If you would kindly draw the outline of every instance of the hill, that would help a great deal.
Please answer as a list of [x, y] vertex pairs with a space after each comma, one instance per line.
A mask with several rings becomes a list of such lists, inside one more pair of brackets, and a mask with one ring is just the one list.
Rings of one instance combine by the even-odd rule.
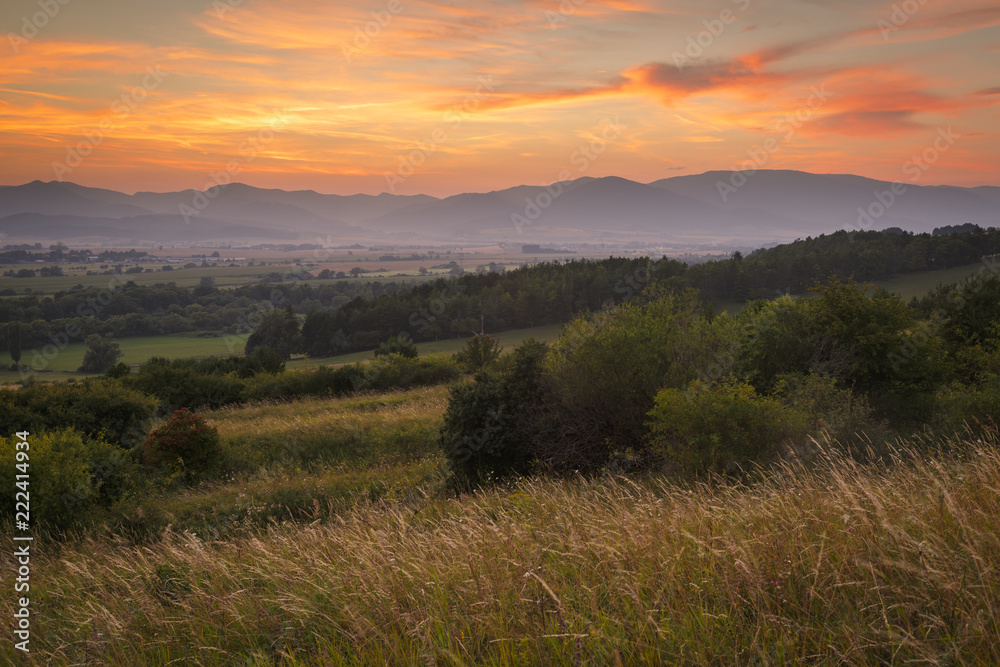
[[587, 177], [540, 186], [524, 185], [491, 192], [459, 194], [441, 199], [425, 195], [339, 195], [257, 188], [235, 182], [205, 191], [123, 193], [54, 181], [0, 187], [0, 233], [15, 239], [41, 238], [166, 242], [189, 240], [193, 232], [199, 240], [247, 241], [280, 238], [383, 241], [407, 239], [432, 242], [477, 241], [665, 241], [678, 243], [729, 242], [770, 242], [849, 229], [872, 230], [896, 227], [915, 232], [928, 232], [936, 227], [971, 223], [985, 227], [997, 225], [1000, 187], [921, 186], [914, 183], [895, 184], [847, 174], [814, 174], [796, 171], [761, 170], [751, 175], [723, 170], [664, 179], [644, 184], [617, 177]]

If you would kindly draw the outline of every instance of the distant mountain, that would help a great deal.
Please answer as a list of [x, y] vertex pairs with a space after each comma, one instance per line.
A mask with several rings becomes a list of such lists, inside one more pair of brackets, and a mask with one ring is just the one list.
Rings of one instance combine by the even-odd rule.
[[746, 178], [744, 185], [740, 177], [729, 171], [713, 171], [697, 175], [675, 177], [653, 182], [650, 186], [689, 196], [725, 210], [738, 212], [747, 209], [765, 211], [800, 223], [800, 229], [811, 234], [824, 233], [846, 228], [880, 229], [896, 226], [915, 232], [924, 232], [945, 224], [975, 223], [985, 227], [1000, 225], [1000, 187], [965, 188], [949, 186], [920, 186], [909, 183], [896, 184], [896, 195], [892, 183], [846, 174], [820, 174], [783, 170], [762, 170]]
[[465, 193], [441, 199], [425, 195], [329, 195], [307, 190], [288, 191], [231, 184], [209, 191], [139, 192], [132, 195], [70, 183], [34, 181], [20, 186], [0, 186], [0, 235], [13, 239], [46, 238], [113, 242], [244, 241], [279, 239], [329, 243], [411, 239], [417, 241], [500, 241], [531, 242], [604, 240], [697, 241], [775, 241], [848, 229], [881, 229], [892, 226], [922, 233], [946, 225], [970, 223], [1000, 227], [1000, 187], [900, 186], [849, 174], [819, 174], [781, 170], [762, 170], [751, 175], [722, 171], [669, 178], [644, 184], [617, 177], [587, 177], [545, 186], [520, 186], [486, 193]]

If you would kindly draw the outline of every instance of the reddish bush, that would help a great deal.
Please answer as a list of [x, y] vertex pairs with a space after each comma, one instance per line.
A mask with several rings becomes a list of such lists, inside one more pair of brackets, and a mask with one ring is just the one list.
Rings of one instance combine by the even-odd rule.
[[218, 461], [221, 455], [221, 445], [217, 430], [208, 424], [202, 416], [190, 411], [186, 407], [175, 411], [164, 424], [153, 430], [145, 441], [143, 457], [145, 462], [152, 465], [178, 467], [192, 473], [199, 473], [211, 469]]

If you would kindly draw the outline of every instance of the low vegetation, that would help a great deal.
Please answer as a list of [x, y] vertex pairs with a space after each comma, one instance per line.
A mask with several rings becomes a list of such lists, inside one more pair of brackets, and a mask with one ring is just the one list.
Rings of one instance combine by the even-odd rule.
[[[1000, 661], [1000, 496], [1000, 460], [995, 432], [940, 443], [935, 455], [920, 441], [899, 444], [888, 459], [865, 465], [835, 454], [823, 455], [810, 471], [791, 461], [748, 484], [713, 479], [679, 486], [660, 477], [526, 480], [457, 499], [357, 500], [353, 510], [306, 526], [279, 518], [225, 541], [213, 541], [198, 533], [168, 530], [153, 544], [136, 547], [106, 539], [84, 539], [61, 548], [53, 543], [36, 544], [33, 581], [40, 581], [31, 655], [34, 664], [148, 664], [257, 665], [484, 664], [509, 665], [654, 664], [992, 664]], [[7, 662], [16, 660], [9, 641], [0, 650]]]

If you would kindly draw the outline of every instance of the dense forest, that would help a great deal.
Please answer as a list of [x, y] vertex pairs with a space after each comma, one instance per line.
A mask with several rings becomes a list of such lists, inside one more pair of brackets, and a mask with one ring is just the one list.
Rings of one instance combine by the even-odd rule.
[[[105, 287], [61, 292], [53, 296], [22, 296], [0, 299], [0, 322], [21, 322], [21, 341], [25, 350], [48, 343], [70, 331], [81, 339], [94, 333], [118, 338], [198, 331], [226, 334], [249, 334], [271, 313], [288, 309], [304, 318], [295, 351], [319, 357], [373, 348], [389, 336], [404, 335], [416, 341], [469, 336], [484, 327], [491, 332], [567, 322], [575, 313], [596, 311], [631, 298], [652, 283], [674, 288], [693, 287], [709, 300], [739, 302], [787, 293], [800, 294], [816, 282], [831, 277], [869, 281], [904, 273], [953, 267], [968, 264], [1000, 252], [1000, 231], [977, 229], [973, 232], [935, 235], [900, 232], [838, 232], [740, 255], [689, 266], [673, 259], [619, 258], [547, 262], [509, 271], [498, 270], [433, 281], [414, 287], [401, 283], [363, 282], [351, 279], [322, 284], [309, 284], [314, 277], [301, 269], [284, 275], [276, 274], [258, 284], [218, 290], [209, 277], [191, 290], [167, 283], [144, 287], [115, 274]], [[6, 330], [0, 332], [0, 345], [6, 346]]]

